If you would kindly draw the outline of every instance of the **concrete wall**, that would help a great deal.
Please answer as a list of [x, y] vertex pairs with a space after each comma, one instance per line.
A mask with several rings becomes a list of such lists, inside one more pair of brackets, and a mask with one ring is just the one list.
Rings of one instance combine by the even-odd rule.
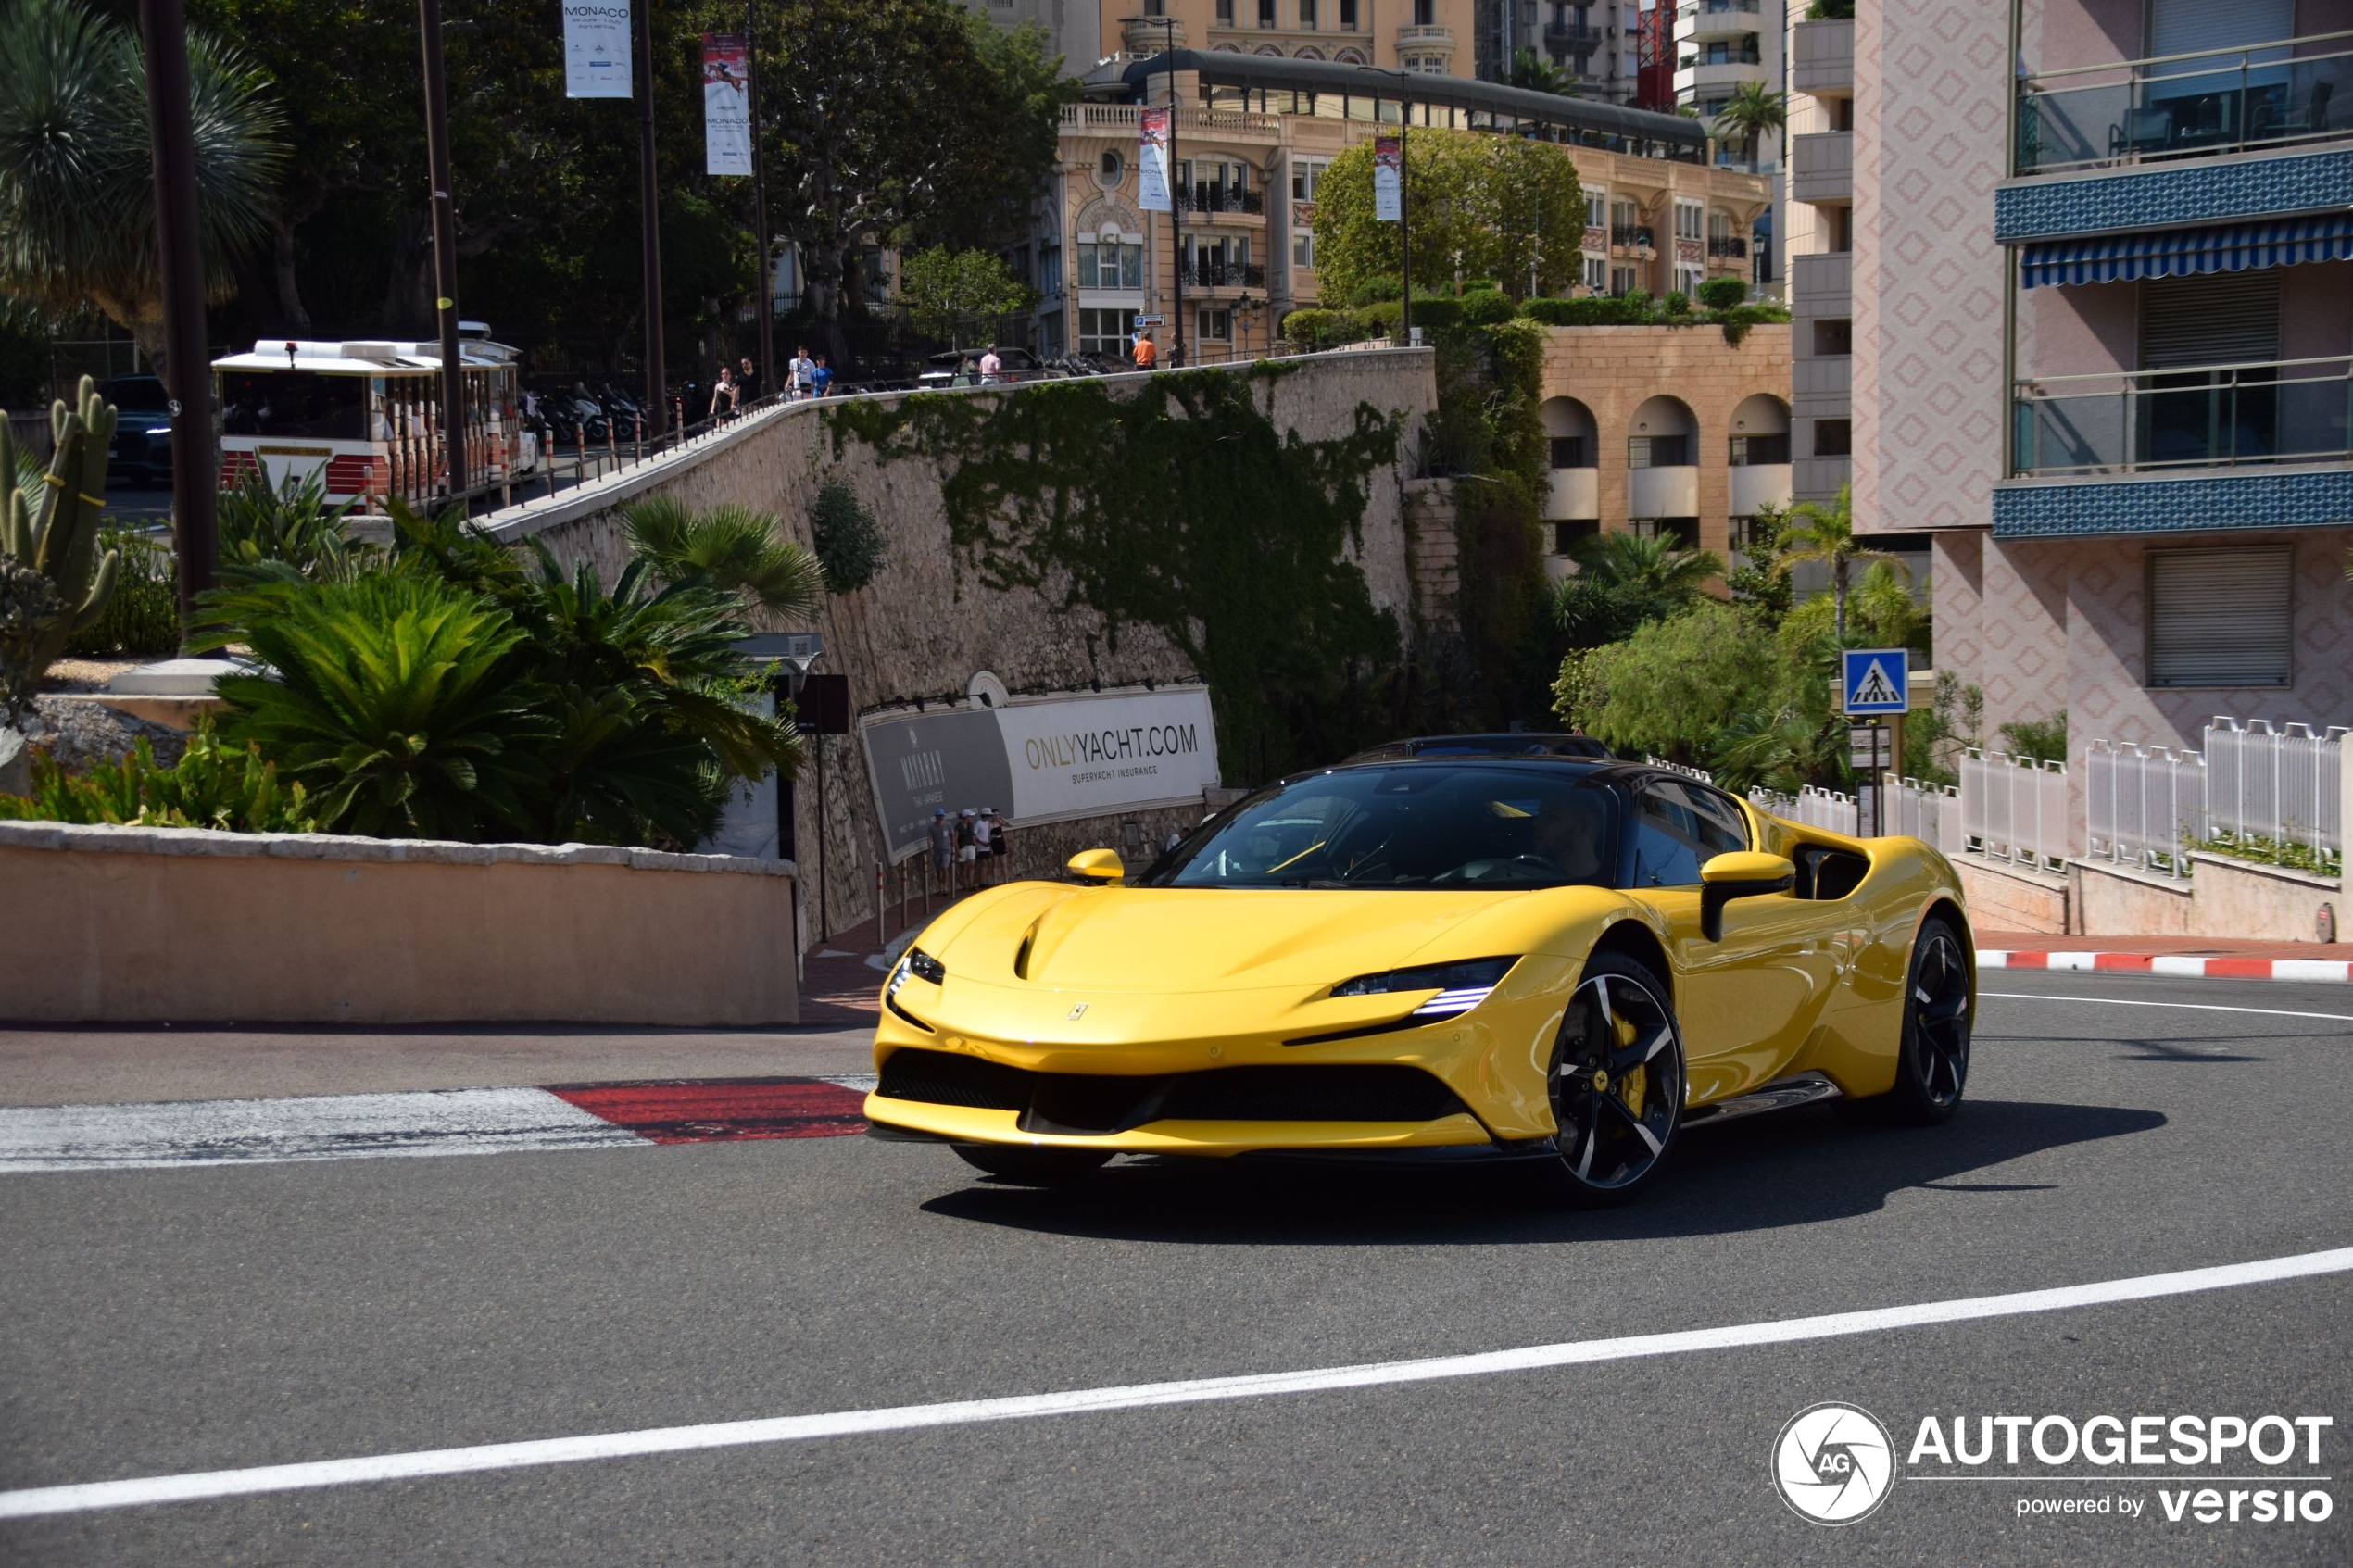
[[2091, 936], [2180, 935], [2196, 938], [2315, 942], [2324, 905], [2333, 912], [2325, 924], [2334, 931], [2344, 905], [2341, 881], [2205, 854], [2192, 855], [2192, 878], [2180, 882], [2122, 871], [2093, 861], [2070, 862], [2070, 885], [2073, 907], [2067, 931]]
[[488, 845], [0, 822], [0, 906], [13, 912], [0, 1018], [43, 1022], [196, 1021], [356, 1023], [514, 1021], [737, 1026], [797, 1022], [791, 863], [576, 846]]
[[[731, 501], [777, 515], [791, 536], [811, 544], [808, 511], [821, 483], [832, 478], [847, 483], [884, 527], [889, 558], [868, 587], [830, 597], [817, 626], [825, 636], [828, 671], [848, 674], [853, 713], [963, 696], [974, 672], [990, 670], [1017, 694], [1197, 679], [1187, 659], [1153, 627], [1123, 625], [1114, 643], [1100, 614], [1060, 605], [1063, 583], [1002, 593], [981, 589], [958, 559], [950, 536], [939, 466], [914, 458], [883, 465], [861, 443], [847, 442], [837, 458], [820, 423], [821, 404], [797, 404], [768, 411], [663, 461], [486, 520], [502, 540], [542, 539], [561, 560], [594, 559], [610, 582], [627, 557], [615, 508], [644, 494], [667, 493], [702, 508]], [[1351, 433], [1361, 407], [1401, 419], [1404, 428], [1397, 464], [1372, 476], [1360, 549], [1353, 552], [1377, 607], [1393, 609], [1408, 636], [1428, 618], [1415, 583], [1415, 521], [1404, 497], [1420, 424], [1436, 404], [1431, 350], [1397, 348], [1294, 358], [1260, 395], [1277, 427], [1313, 440]], [[825, 810], [819, 818], [814, 757], [794, 792], [799, 858], [810, 875], [802, 896], [815, 934], [819, 878], [830, 931], [873, 918], [875, 863], [882, 849], [871, 789], [856, 736], [823, 740]], [[1149, 378], [1134, 374], [1103, 380], [1114, 395], [1133, 395]], [[1071, 829], [1085, 843], [1104, 843], [1116, 820]], [[1451, 512], [1422, 507], [1423, 527], [1453, 531]], [[948, 393], [948, 396], [1017, 397], [1017, 389]]]

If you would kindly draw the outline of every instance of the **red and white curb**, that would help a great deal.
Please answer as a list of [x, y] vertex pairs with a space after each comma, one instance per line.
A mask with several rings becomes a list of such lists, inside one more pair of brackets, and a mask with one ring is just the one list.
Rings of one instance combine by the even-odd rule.
[[838, 1077], [659, 1081], [234, 1100], [0, 1108], [0, 1173], [653, 1147], [683, 1143], [840, 1135], [863, 1132], [862, 1103], [872, 1077]]
[[1980, 970], [2027, 970], [2147, 973], [2162, 976], [2328, 982], [2353, 982], [2353, 961], [2332, 960], [2176, 956], [2091, 951], [1981, 950], [1977, 956]]

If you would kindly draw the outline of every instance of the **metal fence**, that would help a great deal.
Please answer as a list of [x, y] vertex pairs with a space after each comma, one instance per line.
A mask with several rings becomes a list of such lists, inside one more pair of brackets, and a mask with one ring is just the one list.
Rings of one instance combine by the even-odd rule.
[[2180, 878], [2188, 874], [2187, 850], [2206, 836], [2207, 762], [2201, 752], [2093, 739], [2084, 760], [2087, 855]]
[[2218, 715], [2205, 730], [2206, 821], [2198, 840], [2283, 848], [2292, 846], [2310, 848], [2317, 859], [2342, 854], [2345, 844], [2341, 795], [2345, 728], [2333, 726], [2319, 735], [2301, 723], [2289, 723], [2275, 731], [2268, 721], [2241, 721]]
[[1917, 837], [1943, 852], [1954, 852], [1961, 847], [1961, 813], [1958, 791], [1955, 786], [1935, 784], [1910, 778], [1890, 780], [1885, 788], [1887, 822], [1882, 831], [1892, 835]]
[[1859, 806], [1856, 797], [1807, 785], [1795, 797], [1759, 787], [1751, 789], [1747, 797], [1753, 805], [1778, 817], [1807, 826], [1852, 835], [1859, 831]]
[[2073, 851], [2067, 768], [2063, 760], [2039, 763], [2001, 753], [1969, 748], [1959, 760], [1960, 848], [2034, 869], [2058, 871]]
[[1688, 777], [1711, 784], [1715, 783], [1713, 775], [1709, 771], [1692, 766], [1675, 763], [1655, 756], [1646, 755], [1643, 760], [1645, 765]]

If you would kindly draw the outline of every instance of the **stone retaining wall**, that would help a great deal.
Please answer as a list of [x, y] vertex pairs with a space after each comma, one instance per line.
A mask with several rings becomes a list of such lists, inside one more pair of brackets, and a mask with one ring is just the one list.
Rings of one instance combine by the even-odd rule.
[[0, 908], [9, 911], [9, 960], [0, 977], [0, 1019], [44, 1022], [232, 1021], [240, 1022], [406, 1023], [510, 1021], [738, 1026], [795, 1022], [798, 1017], [791, 863], [586, 846], [483, 845], [0, 821]]

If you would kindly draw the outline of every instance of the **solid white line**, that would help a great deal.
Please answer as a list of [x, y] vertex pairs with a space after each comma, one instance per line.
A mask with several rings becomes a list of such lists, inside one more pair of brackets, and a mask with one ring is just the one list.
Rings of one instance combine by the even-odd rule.
[[2332, 1476], [2275, 1476], [2104, 1475], [2048, 1476], [2029, 1474], [1968, 1475], [1920, 1474], [1907, 1470], [1905, 1476], [1907, 1483], [1914, 1480], [1931, 1482], [2092, 1482], [2192, 1485], [2234, 1482], [2303, 1483], [2332, 1481]]
[[252, 1099], [0, 1109], [0, 1173], [233, 1164], [359, 1157], [414, 1157], [593, 1148], [653, 1147], [644, 1139], [536, 1087], [518, 1087]]
[[2114, 1281], [1789, 1320], [1401, 1361], [693, 1425], [44, 1487], [0, 1493], [0, 1520], [124, 1507], [875, 1433], [1417, 1383], [1649, 1357], [1811, 1340], [2146, 1299], [2353, 1271], [2353, 1247], [2307, 1254]]
[[2032, 999], [2069, 1003], [2075, 1002], [2218, 1011], [2271, 1017], [2319, 1019], [2353, 1022], [2353, 1015], [2347, 1015], [2283, 1010], [2107, 997], [2054, 996], [2046, 994], [1981, 992], [1979, 996], [2016, 999]]

